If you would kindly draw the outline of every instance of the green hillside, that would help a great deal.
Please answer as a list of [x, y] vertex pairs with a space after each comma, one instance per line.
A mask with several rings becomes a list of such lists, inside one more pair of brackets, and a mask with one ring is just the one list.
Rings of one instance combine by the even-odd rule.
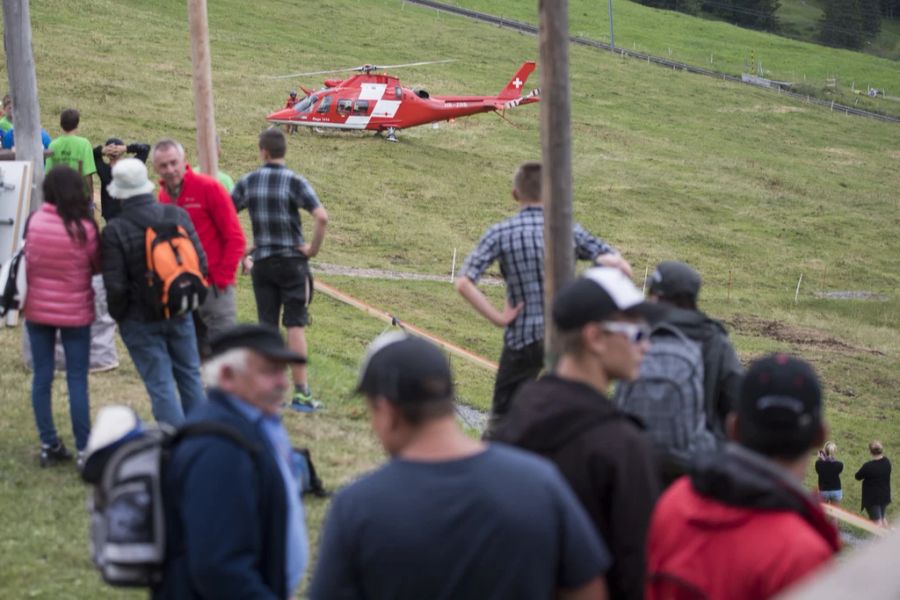
[[[780, 348], [811, 359], [825, 378], [827, 412], [840, 453], [851, 474], [865, 458], [865, 443], [880, 437], [889, 455], [900, 446], [900, 432], [894, 419], [900, 387], [899, 168], [898, 126], [835, 114], [751, 88], [667, 70], [575, 46], [571, 53], [575, 217], [621, 250], [633, 263], [637, 280], [660, 259], [681, 258], [699, 268], [706, 282], [700, 303], [729, 326], [743, 360]], [[413, 271], [448, 276], [454, 249], [464, 256], [489, 224], [512, 213], [511, 175], [518, 162], [539, 157], [539, 104], [507, 112], [508, 123], [490, 114], [401, 132], [399, 145], [367, 135], [298, 133], [289, 140], [288, 165], [307, 176], [328, 208], [332, 224], [319, 260], [339, 265]], [[209, 4], [217, 122], [222, 141], [222, 168], [237, 177], [257, 165], [256, 135], [291, 87], [321, 85], [316, 78], [277, 82], [264, 76], [375, 63], [390, 64], [451, 58], [457, 62], [399, 71], [403, 83], [439, 94], [493, 93], [500, 90], [523, 60], [538, 58], [537, 39], [390, 0], [323, 0], [315, 4], [265, 0], [252, 4], [218, 0]], [[33, 0], [31, 10], [43, 125], [56, 136], [58, 111], [72, 105], [82, 110], [82, 133], [97, 143], [114, 134], [128, 141], [178, 137], [194, 155], [193, 111], [185, 4], [180, 0], [93, 0], [81, 3]], [[0, 330], [0, 403], [5, 408], [0, 424], [0, 598], [90, 598], [130, 596], [101, 585], [87, 561], [82, 487], [71, 469], [40, 471], [29, 399], [30, 377], [17, 360], [20, 330]], [[329, 486], [336, 486], [381, 460], [359, 401], [350, 395], [363, 346], [386, 325], [318, 294], [310, 334], [312, 384], [329, 409], [315, 416], [288, 415], [287, 424], [296, 441], [311, 447]], [[706, 21], [700, 31], [688, 20], [620, 1], [623, 43], [630, 43], [626, 28], [644, 29], [648, 38], [633, 38], [638, 49], [655, 51], [668, 41], [652, 25], [667, 22], [676, 56], [720, 43], [737, 68], [752, 47], [769, 70], [777, 63], [809, 66], [808, 77], [825, 77], [836, 57], [876, 80], [899, 79], [892, 62], [819, 48], [806, 58], [780, 51], [781, 38], [724, 44], [742, 30]], [[447, 283], [363, 280], [321, 276], [321, 280], [494, 360], [500, 347], [500, 331], [483, 323]], [[125, 354], [121, 370], [91, 377], [92, 406], [128, 402], [149, 418], [148, 401]], [[491, 385], [489, 374], [454, 360], [463, 401], [486, 409]], [[600, 38], [606, 22], [588, 27], [587, 1], [570, 0], [574, 32]], [[816, 294], [857, 289], [883, 295], [881, 302], [827, 300]], [[248, 277], [239, 279], [240, 317], [252, 320], [255, 314]], [[314, 500], [307, 505], [313, 544], [326, 504]], [[860, 488], [845, 474], [846, 508], [857, 508]], [[57, 428], [70, 440], [65, 400], [56, 402]], [[533, 3], [493, 2], [507, 16]], [[641, 9], [641, 28], [626, 17], [630, 8]], [[64, 386], [57, 380], [54, 398], [65, 399]], [[540, 85], [537, 71], [528, 87]]]
[[[771, 79], [794, 82], [798, 92], [896, 116], [900, 115], [900, 102], [881, 98], [873, 99], [851, 92], [851, 86], [864, 91], [870, 86], [886, 90], [888, 95], [900, 98], [900, 69], [896, 60], [845, 50], [841, 50], [738, 27], [727, 23], [644, 6], [630, 0], [614, 0], [613, 6], [616, 46], [656, 55], [738, 76], [751, 70], [754, 62], [761, 63], [764, 75]], [[570, 34], [609, 42], [608, 4], [588, 0], [570, 0]], [[537, 4], [515, 0], [453, 0], [452, 4], [531, 23], [537, 23]], [[797, 5], [789, 0], [781, 10], [788, 11], [787, 22], [809, 29], [815, 7]], [[885, 31], [879, 39], [886, 45], [900, 34], [900, 26], [885, 21]], [[835, 89], [828, 88], [825, 81], [831, 78], [837, 78]]]

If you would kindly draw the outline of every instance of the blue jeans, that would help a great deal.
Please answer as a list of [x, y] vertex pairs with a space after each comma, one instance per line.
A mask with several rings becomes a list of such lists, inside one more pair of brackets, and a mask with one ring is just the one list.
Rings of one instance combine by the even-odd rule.
[[841, 502], [843, 497], [841, 488], [837, 490], [819, 490], [819, 496], [823, 502]]
[[56, 333], [60, 331], [65, 356], [67, 385], [69, 397], [70, 416], [77, 450], [85, 450], [90, 432], [90, 417], [88, 387], [88, 374], [90, 351], [90, 326], [74, 327], [56, 327], [25, 321], [33, 359], [32, 404], [37, 428], [42, 445], [53, 446], [59, 441], [53, 418], [51, 404], [52, 383], [54, 378]]
[[150, 398], [154, 417], [157, 421], [177, 427], [183, 423], [186, 415], [196, 406], [204, 402], [205, 398], [200, 375], [200, 364], [192, 315], [188, 314], [174, 319], [149, 322], [126, 319], [119, 324], [122, 337]]

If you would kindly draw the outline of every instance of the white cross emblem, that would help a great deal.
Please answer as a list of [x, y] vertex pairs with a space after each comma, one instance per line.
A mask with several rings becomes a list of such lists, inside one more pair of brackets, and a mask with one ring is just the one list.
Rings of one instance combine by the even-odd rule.
[[517, 89], [521, 88], [523, 85], [523, 83], [517, 76], [512, 83], [513, 86]]

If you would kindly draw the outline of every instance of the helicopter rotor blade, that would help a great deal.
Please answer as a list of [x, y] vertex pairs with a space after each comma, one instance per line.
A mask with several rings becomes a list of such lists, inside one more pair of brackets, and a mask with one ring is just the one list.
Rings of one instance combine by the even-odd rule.
[[432, 61], [427, 61], [394, 65], [379, 65], [381, 66], [368, 65], [364, 66], [367, 68], [371, 68], [374, 70], [382, 70], [392, 68], [400, 68], [407, 67], [450, 63], [455, 61], [455, 59], [444, 59], [446, 60]]
[[359, 71], [362, 67], [354, 67], [352, 68], [339, 69], [331, 70], [327, 70], [312, 72], [298, 73], [275, 76], [267, 76], [266, 79], [284, 79], [308, 76], [321, 75], [355, 71]]
[[385, 65], [381, 66], [368, 64], [356, 67], [339, 69], [308, 72], [266, 77], [268, 79], [286, 79], [298, 77], [332, 74], [348, 72], [369, 72], [379, 70], [384, 70], [390, 68], [396, 68], [448, 63], [455, 62], [455, 58], [437, 61], [427, 61], [395, 65]]

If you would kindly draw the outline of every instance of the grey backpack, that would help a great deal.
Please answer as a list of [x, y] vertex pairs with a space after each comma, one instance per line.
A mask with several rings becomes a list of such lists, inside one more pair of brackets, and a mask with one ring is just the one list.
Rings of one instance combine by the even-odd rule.
[[650, 336], [651, 345], [641, 364], [639, 377], [635, 381], [620, 383], [614, 396], [614, 402], [621, 410], [640, 419], [657, 448], [679, 462], [690, 462], [691, 455], [715, 448], [715, 438], [707, 425], [703, 384], [704, 373], [701, 348], [675, 327], [666, 323], [659, 323], [653, 329]]
[[165, 469], [174, 444], [186, 437], [213, 435], [225, 437], [246, 449], [256, 461], [258, 449], [228, 425], [210, 422], [199, 422], [186, 425], [176, 431], [166, 427], [148, 429], [122, 443], [89, 457], [82, 474], [83, 479], [94, 486], [86, 502], [90, 520], [90, 552], [93, 563], [109, 585], [131, 587], [151, 587], [161, 580], [166, 552], [166, 507], [163, 493]]

